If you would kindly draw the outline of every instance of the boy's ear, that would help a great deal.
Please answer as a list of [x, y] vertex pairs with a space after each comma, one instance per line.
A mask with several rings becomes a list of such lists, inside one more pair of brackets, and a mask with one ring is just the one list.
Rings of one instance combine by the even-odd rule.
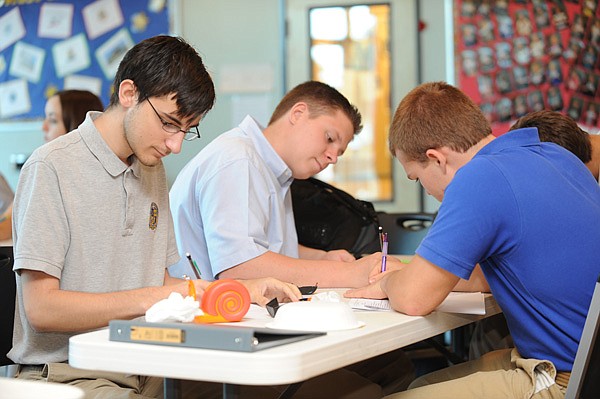
[[133, 81], [129, 79], [125, 79], [120, 83], [119, 88], [119, 100], [122, 106], [127, 108], [132, 107], [136, 105], [138, 100], [138, 94], [137, 89]]
[[429, 149], [426, 151], [426, 155], [428, 159], [441, 167], [445, 169], [448, 161], [446, 154], [438, 149]]
[[306, 103], [302, 102], [297, 102], [299, 103], [294, 104], [290, 110], [289, 115], [289, 120], [292, 125], [294, 125], [300, 120], [304, 117], [308, 117], [308, 107]]

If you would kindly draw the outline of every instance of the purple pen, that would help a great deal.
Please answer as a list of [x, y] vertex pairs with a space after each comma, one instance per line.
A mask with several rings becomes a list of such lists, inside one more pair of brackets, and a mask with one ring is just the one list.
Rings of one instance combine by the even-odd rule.
[[388, 248], [388, 238], [387, 233], [383, 233], [383, 237], [382, 254], [381, 268], [381, 272], [385, 272], [386, 270], [386, 264]]

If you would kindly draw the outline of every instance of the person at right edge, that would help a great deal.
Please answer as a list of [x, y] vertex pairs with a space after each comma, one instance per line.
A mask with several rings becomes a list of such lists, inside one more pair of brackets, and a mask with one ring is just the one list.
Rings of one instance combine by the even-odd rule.
[[394, 265], [386, 272], [374, 277], [370, 285], [346, 292], [347, 297], [388, 298], [394, 310], [411, 315], [425, 315], [435, 309], [452, 290], [486, 291], [489, 287], [504, 313], [516, 348], [491, 351], [477, 359], [428, 374], [416, 379], [405, 392], [394, 394], [390, 398], [487, 398], [564, 398], [565, 393], [600, 267], [600, 186], [583, 163], [563, 147], [540, 141], [536, 128], [517, 129], [496, 138], [480, 109], [460, 90], [443, 82], [429, 82], [416, 87], [399, 103], [390, 130], [390, 150], [402, 165], [409, 179], [419, 181], [426, 191], [441, 202], [438, 215], [410, 263], [400, 268]]

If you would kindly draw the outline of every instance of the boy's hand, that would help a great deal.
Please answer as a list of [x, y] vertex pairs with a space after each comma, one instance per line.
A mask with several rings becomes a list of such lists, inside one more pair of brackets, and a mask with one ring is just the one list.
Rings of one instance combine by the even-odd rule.
[[292, 284], [283, 282], [274, 278], [269, 277], [264, 278], [245, 280], [237, 280], [240, 282], [248, 289], [250, 296], [252, 302], [264, 307], [269, 301], [276, 297], [279, 302], [291, 301], [295, 302], [302, 298], [302, 295], [299, 290], [298, 287]]

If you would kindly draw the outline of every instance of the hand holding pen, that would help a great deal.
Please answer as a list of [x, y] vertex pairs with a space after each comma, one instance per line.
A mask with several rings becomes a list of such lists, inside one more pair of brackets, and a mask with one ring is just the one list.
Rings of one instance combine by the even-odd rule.
[[381, 267], [381, 271], [382, 273], [386, 271], [387, 256], [388, 250], [388, 237], [387, 233], [382, 233], [382, 254]]

